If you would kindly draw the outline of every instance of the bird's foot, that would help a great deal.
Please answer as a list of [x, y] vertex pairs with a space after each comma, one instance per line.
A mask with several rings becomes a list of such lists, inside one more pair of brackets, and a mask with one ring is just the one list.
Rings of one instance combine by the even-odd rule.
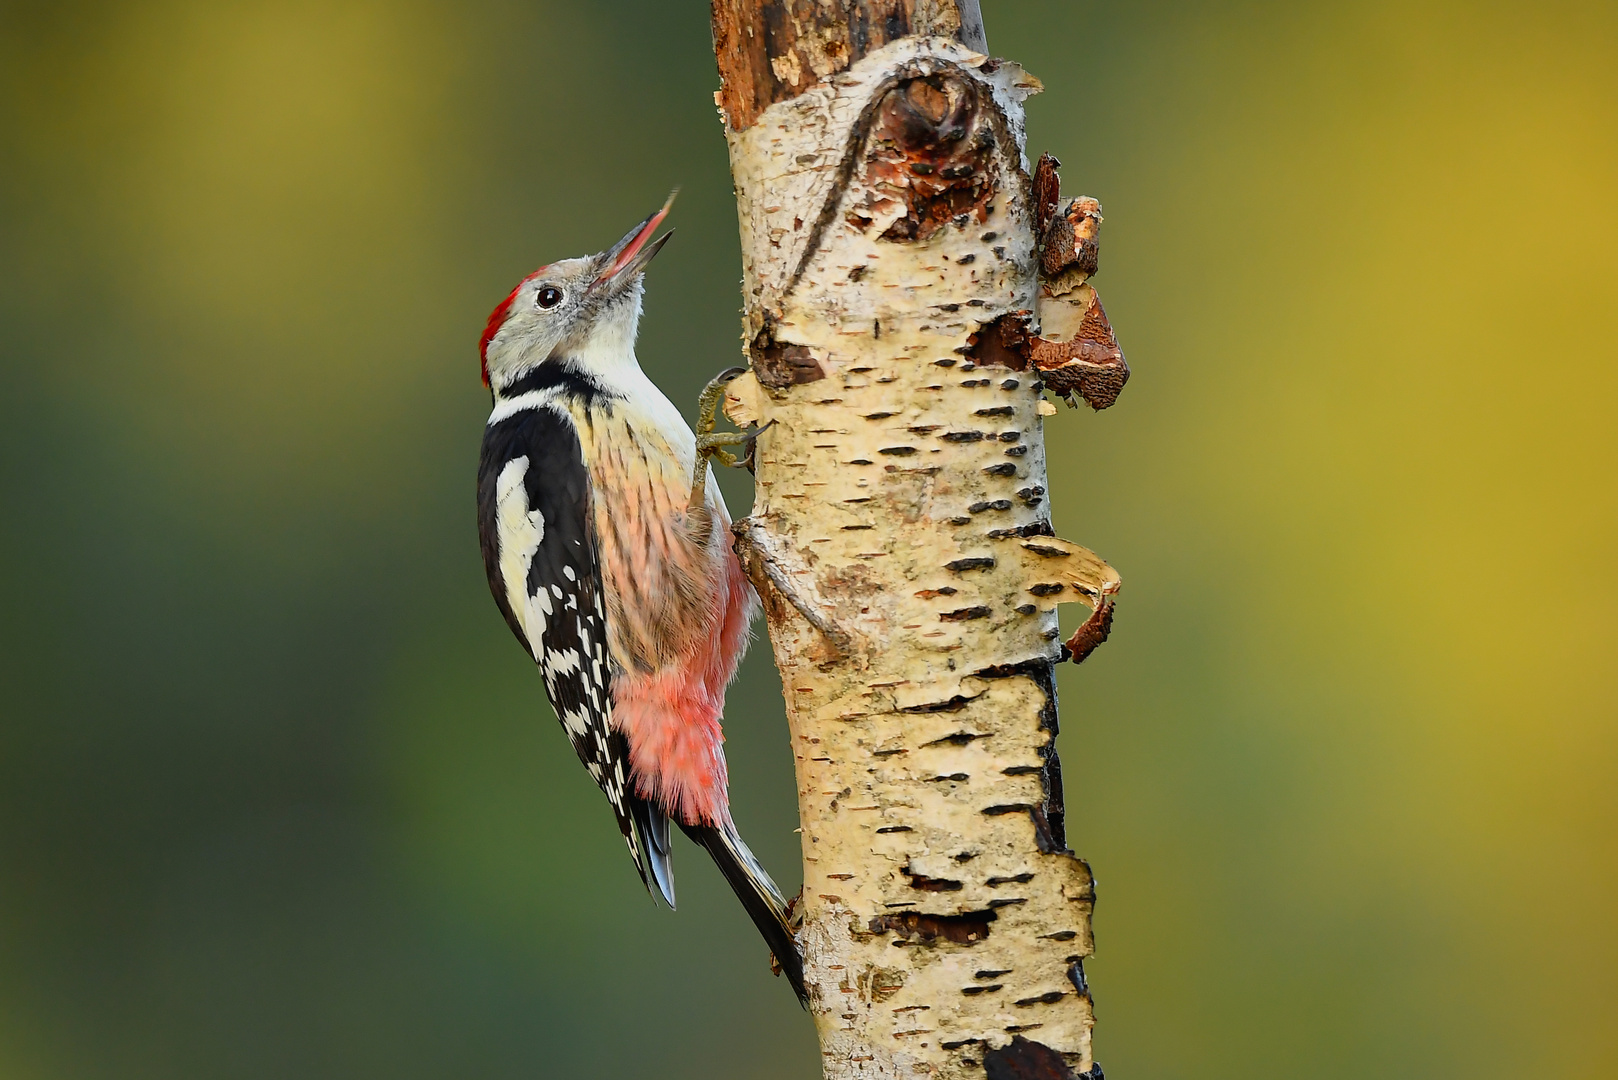
[[738, 467], [743, 461], [723, 448], [730, 446], [749, 446], [749, 453], [754, 435], [747, 433], [708, 433], [697, 435], [697, 457], [687, 511], [695, 511], [706, 506], [707, 479], [710, 459], [726, 467]]
[[706, 385], [699, 398], [698, 418], [696, 432], [699, 438], [712, 432], [715, 426], [719, 405], [723, 399], [725, 386], [741, 375], [746, 373], [746, 367], [732, 367], [718, 374]]
[[[709, 516], [706, 509], [707, 477], [710, 459], [731, 468], [751, 464], [754, 442], [763, 429], [759, 428], [748, 432], [714, 432], [718, 411], [727, 384], [748, 370], [740, 367], [733, 367], [719, 374], [707, 384], [700, 396], [696, 429], [696, 460], [688, 510], [694, 522]], [[725, 449], [732, 446], [746, 446], [748, 451], [740, 458]], [[707, 527], [711, 530], [711, 518]]]

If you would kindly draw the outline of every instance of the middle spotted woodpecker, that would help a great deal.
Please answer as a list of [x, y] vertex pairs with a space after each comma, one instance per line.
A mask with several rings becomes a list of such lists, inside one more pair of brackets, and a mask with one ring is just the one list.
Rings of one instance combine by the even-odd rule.
[[639, 366], [634, 351], [646, 266], [673, 233], [650, 240], [670, 209], [668, 202], [605, 252], [549, 264], [523, 279], [490, 316], [480, 344], [484, 378], [493, 395], [477, 478], [481, 547], [492, 594], [512, 631], [540, 668], [549, 699], [581, 761], [607, 796], [642, 880], [674, 907], [670, 820], [708, 851], [765, 939], [800, 999], [806, 1001], [801, 963], [781, 893], [739, 836], [730, 816], [720, 720], [726, 690], [745, 650], [758, 601], [729, 543], [729, 514], [706, 465], [726, 436], [697, 436]]

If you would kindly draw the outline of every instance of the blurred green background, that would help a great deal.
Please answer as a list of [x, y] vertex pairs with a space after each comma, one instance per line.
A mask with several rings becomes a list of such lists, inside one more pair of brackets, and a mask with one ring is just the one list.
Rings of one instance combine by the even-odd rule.
[[[739, 256], [704, 3], [463, 0], [12, 2], [0, 6], [0, 1070], [2, 1078], [816, 1077], [813, 1032], [707, 860], [681, 840], [679, 914], [654, 908], [485, 590], [471, 492], [483, 416], [475, 343], [488, 309], [535, 264], [604, 247], [681, 184], [677, 238], [652, 271], [642, 362], [680, 403], [736, 355]], [[1101, 197], [1108, 212], [1100, 288], [1136, 375], [1115, 410], [1059, 413], [1050, 425], [1057, 531], [1107, 555], [1127, 581], [1112, 643], [1062, 678], [1071, 841], [1098, 872], [1097, 1055], [1115, 1079], [1618, 1077], [1618, 272], [1618, 9], [1609, 3], [1123, 4], [983, 0], [992, 48], [1042, 76], [1049, 90], [1029, 103], [1031, 147], [1061, 156], [1068, 190]], [[758, 647], [731, 698], [728, 726], [738, 821], [789, 890], [798, 884], [790, 771], [775, 671]]]

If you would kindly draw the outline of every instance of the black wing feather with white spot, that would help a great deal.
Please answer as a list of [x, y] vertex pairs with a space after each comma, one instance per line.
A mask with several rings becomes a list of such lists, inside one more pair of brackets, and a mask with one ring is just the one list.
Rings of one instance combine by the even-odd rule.
[[605, 602], [591, 523], [591, 489], [578, 437], [569, 416], [545, 405], [517, 413], [486, 428], [478, 479], [479, 529], [490, 588], [507, 623], [541, 668], [548, 697], [578, 756], [611, 802], [618, 824], [644, 883], [648, 876], [648, 817], [662, 817], [632, 792], [627, 740], [611, 727], [610, 664], [607, 651]]

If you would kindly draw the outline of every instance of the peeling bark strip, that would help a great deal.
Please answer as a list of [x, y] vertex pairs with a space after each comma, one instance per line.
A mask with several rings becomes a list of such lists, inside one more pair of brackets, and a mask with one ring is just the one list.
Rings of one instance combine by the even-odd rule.
[[[1058, 306], [1091, 303], [1083, 268], [1100, 216], [1091, 199], [1062, 206], [1052, 166], [1039, 219], [1023, 149], [1022, 100], [1040, 85], [1014, 64], [985, 57], [953, 0], [715, 0], [714, 24], [744, 255], [745, 342], [753, 370], [726, 385], [726, 412], [739, 426], [770, 425], [757, 439], [755, 513], [736, 525], [738, 551], [762, 596], [785, 695], [797, 769], [805, 871], [801, 941], [827, 1078], [1100, 1077], [1091, 1057], [1092, 1009], [1082, 963], [1090, 953], [1094, 884], [1087, 865], [1066, 848], [1053, 664], [1063, 656], [1055, 606], [1077, 600], [1096, 612], [1066, 648], [1086, 652], [1104, 640], [1120, 579], [1097, 555], [1052, 534], [1042, 427], [1045, 349], [1078, 341], [1050, 370], [1073, 374], [1080, 393], [1110, 364], [1076, 338], [1048, 339], [1039, 320]], [[1054, 295], [1039, 270], [1058, 262]]]

